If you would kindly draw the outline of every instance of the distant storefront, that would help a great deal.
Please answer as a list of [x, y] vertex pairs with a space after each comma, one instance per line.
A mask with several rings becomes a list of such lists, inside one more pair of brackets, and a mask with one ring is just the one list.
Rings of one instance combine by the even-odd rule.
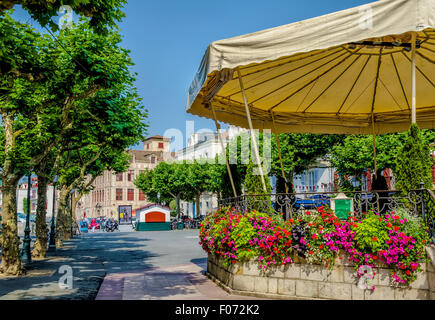
[[119, 206], [118, 209], [118, 218], [119, 224], [123, 225], [126, 224], [131, 224], [132, 222], [132, 206]]
[[170, 221], [170, 208], [159, 204], [150, 204], [141, 208], [135, 209], [136, 215], [138, 219], [136, 230], [139, 231], [160, 231], [171, 230]]

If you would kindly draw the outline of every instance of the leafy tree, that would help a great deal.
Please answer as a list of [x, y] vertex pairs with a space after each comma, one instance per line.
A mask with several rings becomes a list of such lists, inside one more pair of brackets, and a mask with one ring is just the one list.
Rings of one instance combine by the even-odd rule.
[[[295, 174], [299, 174], [308, 169], [320, 158], [326, 157], [335, 144], [340, 144], [345, 136], [337, 135], [297, 134], [279, 134], [280, 145], [283, 164], [289, 193], [293, 191], [293, 178]], [[246, 167], [249, 159], [255, 159], [251, 154], [252, 151], [249, 145], [247, 150], [242, 150], [241, 141], [251, 141], [247, 133], [243, 133], [238, 137], [236, 137], [237, 141], [233, 141], [229, 144], [237, 144], [237, 153], [230, 159], [232, 163], [236, 163], [241, 172], [235, 172], [235, 176], [244, 180], [247, 168]], [[281, 166], [276, 139], [274, 135], [271, 135], [271, 140], [270, 144], [271, 150], [271, 161], [270, 174], [278, 177], [279, 185], [278, 192], [285, 192], [285, 186], [282, 180], [282, 173]], [[259, 146], [260, 156], [265, 156], [264, 152], [270, 151], [263, 146], [264, 135], [259, 133]], [[228, 156], [232, 155], [227, 151]]]
[[[279, 137], [282, 157], [283, 159], [284, 169], [287, 175], [288, 187], [290, 193], [293, 189], [293, 181], [294, 175], [300, 174], [309, 169], [320, 158], [326, 158], [331, 151], [333, 146], [342, 143], [344, 136], [340, 135], [298, 134], [280, 134]], [[272, 160], [271, 173], [278, 177], [282, 177], [281, 167], [276, 140], [272, 135]]]
[[[47, 104], [46, 109], [41, 109], [41, 96], [42, 98], [41, 82], [44, 82], [44, 67], [41, 62], [42, 52], [45, 47], [45, 39], [28, 26], [14, 21], [10, 16], [0, 16], [0, 112], [2, 120], [0, 128], [0, 161], [3, 199], [2, 208], [2, 232], [0, 242], [2, 250], [0, 272], [15, 275], [22, 273], [19, 249], [19, 239], [17, 234], [16, 197], [16, 187], [21, 176], [29, 172], [29, 168], [41, 161], [44, 157], [45, 150], [40, 143], [48, 138], [47, 128], [41, 119], [52, 112], [55, 119], [58, 112]], [[39, 112], [41, 117], [37, 117]]]
[[374, 160], [372, 142], [372, 137], [368, 135], [364, 136], [350, 135], [345, 138], [343, 144], [334, 146], [332, 149], [330, 160], [332, 166], [336, 168], [338, 172], [342, 175], [340, 183], [343, 189], [354, 188], [350, 185], [346, 185], [347, 180], [343, 176], [354, 176], [361, 182], [362, 175], [367, 168], [373, 168], [374, 164]]
[[[53, 149], [57, 149], [61, 159], [64, 152], [77, 150], [89, 146], [89, 152], [102, 156], [111, 150], [116, 153], [122, 152], [131, 144], [135, 143], [145, 127], [144, 120], [147, 114], [137, 107], [139, 99], [133, 85], [134, 79], [129, 69], [132, 64], [127, 51], [120, 47], [121, 37], [117, 32], [111, 32], [106, 36], [93, 33], [87, 23], [82, 23], [72, 30], [62, 31], [56, 41], [40, 36], [26, 25], [20, 24], [6, 16], [0, 18], [0, 32], [6, 31], [0, 40], [5, 52], [15, 53], [2, 57], [0, 79], [1, 86], [0, 97], [0, 110], [3, 122], [0, 132], [0, 139], [3, 143], [0, 149], [0, 163], [4, 188], [3, 206], [2, 261], [1, 270], [6, 273], [17, 274], [21, 272], [17, 234], [15, 207], [15, 188], [20, 177], [32, 168], [37, 168]], [[87, 164], [93, 157], [82, 162]]]
[[422, 132], [416, 124], [412, 124], [403, 144], [397, 155], [396, 170], [396, 188], [406, 193], [414, 189], [420, 189], [420, 183], [423, 182], [425, 188], [432, 189], [433, 185], [431, 170], [433, 163], [427, 141], [424, 140]]
[[108, 27], [116, 27], [116, 23], [120, 21], [125, 15], [121, 9], [126, 4], [127, 0], [114, 0], [110, 1], [104, 0], [42, 0], [38, 1], [30, 0], [5, 0], [0, 2], [0, 14], [5, 11], [11, 9], [16, 5], [20, 5], [30, 14], [32, 18], [39, 22], [43, 26], [50, 26], [52, 30], [58, 30], [58, 24], [53, 21], [52, 18], [57, 15], [59, 10], [62, 5], [69, 5], [77, 13], [85, 17], [90, 18], [90, 24], [97, 32], [106, 32]]
[[135, 181], [135, 185], [146, 194], [147, 197], [150, 201], [157, 202], [157, 194], [160, 193], [160, 199], [164, 199], [168, 203], [175, 198], [177, 214], [180, 218], [180, 201], [182, 200], [189, 201], [193, 199], [194, 195], [191, 189], [191, 187], [188, 181], [188, 165], [185, 163], [169, 162], [161, 162], [152, 170], [146, 170], [137, 177]]
[[192, 191], [193, 191], [195, 195], [196, 205], [196, 215], [199, 216], [201, 215], [200, 200], [202, 194], [207, 191], [211, 190], [210, 181], [210, 165], [206, 163], [201, 163], [197, 161], [192, 162], [194, 163], [188, 165], [188, 172], [187, 176], [188, 182]]
[[[261, 177], [258, 172], [258, 166], [251, 161], [250, 162], [246, 171], [245, 181], [244, 186], [247, 192], [247, 194], [252, 195], [261, 195], [265, 194]], [[271, 194], [271, 188], [269, 179], [266, 175], [265, 179], [267, 194]]]

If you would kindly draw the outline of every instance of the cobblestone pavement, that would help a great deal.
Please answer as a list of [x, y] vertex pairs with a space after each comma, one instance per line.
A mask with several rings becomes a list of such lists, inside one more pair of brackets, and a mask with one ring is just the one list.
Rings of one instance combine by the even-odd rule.
[[[229, 295], [203, 274], [206, 268], [206, 254], [199, 245], [198, 230], [188, 230], [153, 232], [131, 232], [130, 226], [123, 226], [120, 232], [109, 233], [101, 232], [89, 233], [65, 243], [65, 247], [50, 255], [46, 260], [33, 262], [28, 268], [28, 275], [18, 278], [0, 278], [0, 299], [13, 300], [37, 300], [46, 299], [91, 300], [120, 299], [130, 300], [151, 299], [192, 300], [199, 299], [204, 300], [217, 299], [221, 300], [248, 299], [248, 297]], [[68, 266], [72, 268], [73, 276], [73, 289], [62, 289], [59, 285], [62, 275], [59, 271], [60, 266]]]

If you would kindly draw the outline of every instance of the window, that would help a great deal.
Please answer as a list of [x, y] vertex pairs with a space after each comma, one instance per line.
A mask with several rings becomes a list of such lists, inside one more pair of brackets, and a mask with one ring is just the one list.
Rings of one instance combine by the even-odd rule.
[[123, 190], [121, 189], [116, 189], [116, 200], [118, 201], [122, 201], [122, 196]]
[[148, 151], [150, 147], [150, 144], [148, 144], [146, 145], [147, 149]]
[[134, 179], [134, 171], [129, 171], [127, 175], [127, 180], [129, 181], [133, 181]]
[[128, 189], [127, 196], [127, 200], [130, 201], [134, 201], [134, 189]]
[[143, 191], [141, 190], [139, 190], [139, 200], [141, 201], [145, 201], [145, 195]]
[[151, 163], [154, 164], [155, 164], [155, 157], [151, 157]]
[[164, 143], [159, 143], [158, 146], [159, 149], [163, 149], [164, 147]]
[[116, 181], [123, 181], [123, 174], [121, 173], [119, 174], [117, 174], [116, 177]]

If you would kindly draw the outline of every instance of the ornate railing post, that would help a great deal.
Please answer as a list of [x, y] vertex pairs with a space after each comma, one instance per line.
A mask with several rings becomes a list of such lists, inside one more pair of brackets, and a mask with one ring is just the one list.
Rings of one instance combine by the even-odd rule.
[[422, 214], [422, 218], [424, 222], [426, 222], [425, 213], [425, 192], [424, 183], [422, 180], [420, 183], [421, 202]]

